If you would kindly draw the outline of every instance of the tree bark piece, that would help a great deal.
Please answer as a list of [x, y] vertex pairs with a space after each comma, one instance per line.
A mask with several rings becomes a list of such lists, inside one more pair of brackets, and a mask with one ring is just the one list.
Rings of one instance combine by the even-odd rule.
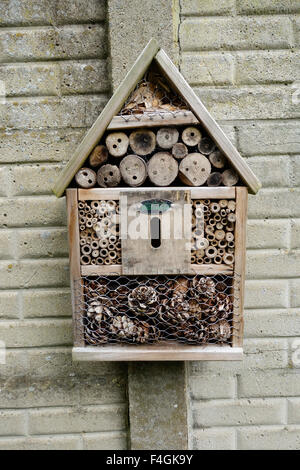
[[215, 150], [209, 155], [209, 159], [211, 163], [215, 168], [219, 169], [224, 168], [224, 167], [226, 163], [226, 158], [219, 150]]
[[129, 140], [126, 134], [121, 132], [113, 132], [115, 133], [110, 133], [106, 138], [106, 145], [109, 152], [112, 156], [116, 157], [120, 157], [125, 155], [127, 151], [129, 142]]
[[119, 168], [116, 165], [106, 164], [102, 166], [98, 169], [97, 176], [97, 181], [100, 187], [113, 187], [117, 186], [120, 182], [121, 180], [121, 176]]
[[120, 168], [121, 175], [125, 183], [132, 187], [137, 187], [143, 184], [147, 177], [147, 166], [144, 160], [140, 157], [136, 155], [128, 155], [122, 159], [120, 163], [119, 170]]
[[209, 155], [210, 154], [214, 151], [215, 147], [215, 145], [213, 141], [210, 138], [206, 137], [202, 139], [198, 145], [199, 152], [205, 155]]
[[129, 139], [130, 146], [132, 150], [135, 154], [143, 156], [148, 155], [155, 150], [156, 142], [156, 138], [155, 134], [151, 131], [147, 130], [139, 130], [131, 133]]
[[173, 158], [171, 154], [167, 152], [158, 152], [152, 156], [148, 163], [148, 175], [151, 182], [157, 186], [167, 186], [171, 184], [176, 178], [178, 174], [178, 165], [177, 161]]
[[106, 162], [108, 158], [108, 152], [107, 148], [103, 145], [99, 145], [94, 148], [94, 149], [91, 154], [90, 153], [89, 160], [90, 166], [95, 167], [99, 166]]
[[223, 184], [226, 186], [233, 186], [237, 184], [239, 180], [239, 176], [234, 170], [230, 169], [226, 170], [222, 173], [223, 180]]
[[76, 173], [75, 178], [76, 183], [82, 188], [87, 189], [94, 187], [97, 179], [96, 174], [92, 169], [83, 167]]
[[199, 186], [203, 185], [206, 181], [211, 171], [211, 165], [209, 161], [205, 156], [198, 153], [191, 153], [181, 161], [179, 168], [179, 176], [182, 182], [190, 186]]
[[210, 174], [207, 180], [207, 185], [210, 187], [214, 187], [221, 186], [223, 182], [222, 174], [218, 172], [214, 172]]
[[163, 149], [168, 149], [172, 148], [173, 145], [177, 143], [179, 135], [179, 131], [175, 128], [169, 127], [165, 127], [159, 129], [156, 136], [157, 145]]
[[198, 144], [201, 140], [202, 136], [200, 131], [195, 127], [187, 127], [182, 133], [182, 139], [184, 143], [185, 144], [189, 146], [194, 146]]
[[181, 159], [187, 156], [188, 154], [188, 150], [184, 143], [175, 143], [172, 148], [172, 153], [173, 157], [177, 159]]

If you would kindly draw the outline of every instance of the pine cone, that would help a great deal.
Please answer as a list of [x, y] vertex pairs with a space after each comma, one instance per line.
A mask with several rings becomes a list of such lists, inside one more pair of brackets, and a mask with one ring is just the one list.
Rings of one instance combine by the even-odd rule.
[[173, 290], [173, 296], [181, 297], [185, 297], [185, 296], [188, 292], [189, 286], [189, 282], [187, 278], [183, 277], [179, 277], [179, 278], [175, 280]]
[[210, 325], [209, 324], [208, 331], [210, 339], [216, 341], [214, 342], [219, 342], [224, 343], [222, 342], [227, 342], [231, 335], [231, 328], [229, 323], [225, 320], [221, 320], [220, 322]]
[[177, 333], [177, 337], [186, 341], [190, 343], [204, 344], [207, 343], [207, 342], [209, 338], [207, 325], [205, 322], [201, 321], [195, 323], [192, 319], [191, 321], [187, 322], [184, 328], [183, 329], [178, 331]]
[[91, 281], [84, 286], [84, 292], [87, 297], [87, 299], [90, 299], [95, 298], [102, 295], [105, 295], [107, 291], [107, 282], [103, 280], [98, 280], [100, 281]]
[[143, 343], [152, 342], [158, 339], [157, 331], [154, 326], [152, 326], [145, 322], [136, 320], [123, 315], [124, 316], [118, 316], [114, 318], [110, 327], [112, 333], [117, 336], [119, 340], [122, 340], [132, 342]]
[[197, 297], [203, 297], [212, 298], [215, 294], [216, 290], [215, 285], [215, 283], [212, 278], [206, 277], [200, 277], [202, 278], [195, 277], [192, 282], [193, 292], [196, 298]]
[[215, 297], [211, 299], [207, 299], [202, 305], [202, 310], [207, 319], [211, 323], [215, 323], [219, 319], [223, 319], [228, 318], [232, 310], [232, 303], [229, 296], [225, 294], [219, 293]]
[[165, 294], [169, 295], [169, 294], [172, 290], [173, 289], [174, 281], [167, 278], [163, 276], [159, 276], [154, 279], [151, 279], [151, 281], [149, 281], [148, 285], [155, 289], [158, 293], [159, 294]]
[[134, 311], [139, 314], [143, 314], [149, 316], [154, 315], [157, 311], [157, 303], [158, 299], [157, 294], [154, 288], [150, 286], [141, 285], [132, 290], [132, 291], [128, 296], [128, 303], [130, 308]]
[[90, 302], [87, 312], [86, 319], [84, 320], [85, 328], [86, 339], [88, 343], [95, 345], [99, 343], [108, 342], [108, 337], [107, 333], [108, 331], [108, 321], [112, 318], [113, 314], [113, 310], [111, 307], [110, 301], [105, 297], [98, 297], [98, 299]]

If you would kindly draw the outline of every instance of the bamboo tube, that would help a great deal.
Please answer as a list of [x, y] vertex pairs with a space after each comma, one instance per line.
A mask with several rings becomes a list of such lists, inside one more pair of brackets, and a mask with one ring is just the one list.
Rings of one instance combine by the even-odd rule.
[[91, 253], [93, 258], [98, 258], [99, 256], [99, 251], [100, 250], [96, 249], [91, 252], [93, 253]]
[[103, 265], [104, 263], [103, 259], [100, 257], [98, 258], [97, 259], [97, 265]]
[[214, 258], [217, 254], [217, 249], [215, 247], [211, 246], [205, 250], [206, 257], [210, 258]]
[[218, 242], [218, 246], [221, 248], [226, 248], [227, 246], [227, 241], [223, 240], [221, 240]]
[[225, 236], [226, 240], [227, 241], [229, 242], [234, 240], [234, 234], [231, 232], [227, 232]]
[[88, 255], [82, 255], [80, 259], [81, 260], [81, 264], [83, 265], [87, 265], [90, 264], [91, 260], [91, 257]]
[[197, 258], [196, 263], [199, 265], [203, 264], [204, 262], [203, 258]]
[[217, 264], [221, 264], [222, 262], [222, 258], [221, 256], [217, 254], [214, 258], [214, 263]]
[[92, 250], [90, 245], [86, 244], [87, 245], [83, 245], [81, 248], [82, 255], [83, 254], [87, 255], [91, 254], [91, 252]]
[[212, 259], [207, 257], [204, 258], [204, 263], [207, 264], [211, 264], [212, 263]]

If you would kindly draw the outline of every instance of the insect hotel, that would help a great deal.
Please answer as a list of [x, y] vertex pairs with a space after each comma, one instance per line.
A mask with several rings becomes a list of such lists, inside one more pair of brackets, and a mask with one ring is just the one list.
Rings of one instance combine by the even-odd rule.
[[73, 359], [78, 360], [237, 360], [242, 358], [246, 220], [248, 191], [254, 194], [261, 188], [259, 181], [163, 50], [159, 48], [155, 40], [151, 40], [105, 107], [72, 156], [55, 185], [54, 192], [60, 198], [66, 191], [70, 253], [70, 265], [74, 334]]

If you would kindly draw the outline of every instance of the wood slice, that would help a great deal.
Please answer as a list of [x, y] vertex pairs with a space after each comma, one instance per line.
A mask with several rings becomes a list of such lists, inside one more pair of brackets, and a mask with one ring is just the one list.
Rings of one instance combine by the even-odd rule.
[[230, 169], [229, 169], [227, 170], [226, 170], [222, 173], [223, 183], [226, 186], [233, 186], [238, 183], [239, 179], [239, 175], [234, 170]]
[[200, 141], [200, 142], [198, 146], [199, 152], [200, 152], [205, 155], [208, 155], [213, 152], [215, 148], [215, 144], [214, 143], [210, 138], [206, 137]]
[[182, 182], [190, 186], [200, 186], [204, 184], [210, 174], [211, 170], [211, 165], [208, 159], [203, 155], [199, 153], [191, 153], [181, 161], [179, 168], [179, 176]]
[[175, 128], [170, 127], [165, 127], [159, 129], [156, 136], [157, 145], [163, 149], [170, 149], [178, 141], [179, 133], [177, 129]]
[[108, 157], [108, 152], [107, 148], [103, 145], [97, 145], [92, 152], [89, 157], [89, 162], [92, 167], [96, 167], [101, 165], [107, 161]]
[[126, 134], [121, 132], [113, 132], [115, 133], [110, 133], [106, 138], [106, 145], [110, 154], [115, 157], [120, 157], [126, 154], [128, 148], [129, 140]]
[[147, 155], [151, 153], [155, 150], [156, 142], [156, 138], [155, 134], [151, 131], [147, 130], [139, 130], [131, 133], [129, 139], [130, 146], [133, 152], [138, 155], [143, 155], [141, 156]]
[[222, 185], [223, 181], [222, 174], [218, 172], [214, 172], [210, 174], [207, 180], [207, 185], [212, 187], [217, 186], [218, 186]]
[[140, 157], [136, 155], [128, 155], [121, 160], [119, 168], [124, 182], [130, 186], [135, 187], [139, 186], [143, 184], [147, 177], [147, 166], [144, 160]]
[[202, 136], [200, 131], [195, 127], [187, 127], [182, 133], [182, 139], [184, 143], [185, 144], [189, 146], [194, 146], [198, 144], [201, 140]]
[[96, 174], [92, 169], [83, 167], [76, 173], [75, 178], [76, 183], [82, 188], [87, 189], [94, 187], [97, 179]]
[[148, 163], [148, 175], [151, 182], [157, 186], [167, 186], [171, 184], [176, 178], [178, 174], [178, 165], [177, 161], [173, 158], [171, 154], [167, 152], [158, 152], [152, 156]]
[[209, 155], [209, 159], [211, 163], [214, 167], [219, 169], [224, 168], [224, 167], [226, 163], [226, 158], [219, 150], [215, 150]]
[[175, 143], [172, 148], [172, 153], [173, 157], [177, 159], [181, 159], [188, 155], [188, 150], [184, 143]]
[[120, 182], [121, 180], [121, 176], [119, 168], [116, 165], [106, 164], [99, 168], [99, 169], [97, 173], [97, 181], [100, 187], [113, 187], [117, 186]]

